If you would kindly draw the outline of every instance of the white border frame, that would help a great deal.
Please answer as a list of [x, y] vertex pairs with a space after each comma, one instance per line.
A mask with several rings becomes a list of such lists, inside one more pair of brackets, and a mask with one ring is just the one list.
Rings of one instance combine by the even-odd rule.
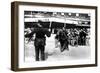
[[[40, 67], [44, 67], [53, 66], [57, 66], [72, 65], [78, 65], [91, 64], [95, 64], [95, 46], [97, 46], [93, 43], [96, 43], [94, 38], [96, 38], [95, 31], [95, 14], [96, 16], [95, 11], [94, 9], [90, 9], [76, 8], [69, 8], [65, 7], [67, 8], [57, 7], [52, 7], [38, 6], [31, 6], [23, 5], [19, 5], [19, 13], [18, 11], [19, 15], [18, 14], [19, 18], [18, 17], [19, 21], [19, 24], [18, 22], [19, 26], [19, 43], [18, 41], [19, 45], [19, 52], [18, 50], [19, 54], [18, 56], [19, 60], [18, 63], [19, 61], [19, 68], [26, 68], [30, 67], [28, 68], [33, 67], [31, 68]], [[25, 10], [34, 11], [46, 11], [50, 12], [48, 11], [52, 12], [56, 12], [54, 11], [59, 12], [67, 12], [71, 11], [69, 12], [82, 13], [91, 13], [91, 24], [92, 22], [91, 27], [91, 32], [92, 30], [91, 35], [91, 57], [90, 59], [80, 60], [66, 61], [68, 62], [64, 61], [61, 61], [57, 63], [58, 62], [39, 62], [29, 63], [25, 63], [23, 59], [24, 59], [24, 12]]]

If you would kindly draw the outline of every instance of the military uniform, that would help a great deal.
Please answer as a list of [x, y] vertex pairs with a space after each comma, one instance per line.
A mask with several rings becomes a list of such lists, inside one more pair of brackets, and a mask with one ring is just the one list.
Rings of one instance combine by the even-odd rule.
[[48, 30], [49, 29], [43, 28], [35, 28], [33, 32], [31, 32], [36, 34], [34, 43], [35, 49], [36, 61], [43, 60], [45, 60], [45, 50], [46, 40], [46, 36], [49, 37], [50, 37], [50, 33], [51, 34]]
[[58, 34], [58, 38], [61, 46], [61, 51], [62, 53], [65, 49], [69, 50], [68, 45], [68, 32], [65, 30], [60, 30]]

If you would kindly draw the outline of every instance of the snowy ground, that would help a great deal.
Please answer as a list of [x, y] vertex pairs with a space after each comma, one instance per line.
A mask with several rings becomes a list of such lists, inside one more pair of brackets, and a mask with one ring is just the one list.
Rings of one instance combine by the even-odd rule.
[[[91, 50], [89, 46], [77, 46], [79, 47], [71, 46], [69, 44], [69, 51], [65, 50], [64, 52], [60, 52], [60, 47], [55, 48], [55, 38], [54, 40], [55, 35], [51, 35], [53, 36], [49, 38], [46, 38], [46, 44], [45, 51], [46, 57], [46, 61], [53, 61], [68, 60], [73, 60], [82, 59], [86, 59], [90, 58], [90, 50]], [[34, 62], [35, 60], [35, 54], [34, 50], [35, 52], [34, 46], [34, 42], [28, 42], [30, 43], [25, 43], [25, 62]]]

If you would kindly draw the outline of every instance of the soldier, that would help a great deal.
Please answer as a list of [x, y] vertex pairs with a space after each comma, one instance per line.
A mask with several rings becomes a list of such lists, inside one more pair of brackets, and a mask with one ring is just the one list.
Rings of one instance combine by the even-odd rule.
[[81, 29], [80, 34], [79, 32], [80, 41], [80, 45], [85, 45], [86, 43], [86, 35], [87, 35], [85, 31], [85, 29]]
[[68, 45], [68, 33], [65, 29], [65, 27], [63, 27], [63, 29], [59, 31], [59, 34], [58, 35], [59, 41], [61, 45], [61, 51], [62, 53], [65, 49], [69, 50]]
[[38, 28], [35, 28], [33, 32], [32, 31], [33, 35], [35, 32], [35, 39], [34, 43], [35, 49], [36, 61], [45, 60], [45, 50], [46, 40], [46, 36], [49, 37], [50, 37], [51, 33], [50, 32], [47, 28], [43, 28], [41, 24], [41, 22], [40, 20], [37, 24]]

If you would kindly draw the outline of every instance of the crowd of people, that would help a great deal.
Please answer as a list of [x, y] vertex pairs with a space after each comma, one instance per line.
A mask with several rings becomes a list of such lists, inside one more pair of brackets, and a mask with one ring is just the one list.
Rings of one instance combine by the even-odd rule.
[[[59, 29], [57, 30], [58, 32], [57, 31], [55, 39], [59, 40], [57, 42], [60, 42], [61, 46], [61, 51], [62, 51], [66, 48], [68, 50], [69, 50], [68, 45], [75, 46], [79, 46], [77, 45], [84, 46], [89, 45], [90, 36], [90, 32], [89, 29], [81, 28], [82, 29], [76, 28], [67, 29], [63, 27], [63, 29]], [[56, 43], [56, 44], [57, 44], [58, 43]]]

